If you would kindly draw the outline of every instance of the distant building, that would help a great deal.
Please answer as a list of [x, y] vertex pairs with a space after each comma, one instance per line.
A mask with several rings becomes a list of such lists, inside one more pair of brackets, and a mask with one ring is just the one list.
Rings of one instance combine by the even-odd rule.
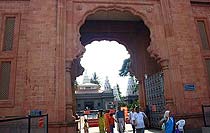
[[113, 101], [114, 97], [113, 92], [109, 83], [109, 82], [107, 77], [104, 86], [105, 91], [101, 90], [101, 86], [97, 84], [90, 83], [90, 79], [88, 77], [86, 72], [83, 79], [83, 84], [78, 85], [78, 89], [75, 91], [76, 97], [76, 108], [77, 112], [82, 111], [87, 108], [91, 110], [96, 110], [101, 109], [105, 110], [111, 108], [113, 108]]
[[109, 82], [108, 77], [106, 77], [104, 85], [104, 91], [108, 92], [112, 91], [111, 86]]
[[120, 101], [121, 100], [119, 94], [118, 89], [117, 91], [117, 86], [114, 86], [113, 88], [114, 102], [116, 102], [116, 103]]
[[127, 89], [125, 100], [127, 104], [132, 104], [133, 102], [138, 100], [138, 95], [139, 93], [137, 89], [136, 91], [136, 85], [134, 81], [134, 77], [132, 77], [130, 76], [128, 80], [128, 84]]

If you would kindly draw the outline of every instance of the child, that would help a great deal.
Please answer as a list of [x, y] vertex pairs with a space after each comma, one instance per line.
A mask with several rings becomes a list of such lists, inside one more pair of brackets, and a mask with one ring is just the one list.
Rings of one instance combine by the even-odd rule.
[[85, 122], [84, 125], [84, 133], [89, 133], [88, 129], [89, 127], [88, 122], [87, 124], [87, 119], [85, 119], [84, 122]]
[[177, 123], [176, 121], [176, 126], [178, 130], [176, 130], [180, 133], [184, 133], [185, 120], [183, 119], [179, 120]]

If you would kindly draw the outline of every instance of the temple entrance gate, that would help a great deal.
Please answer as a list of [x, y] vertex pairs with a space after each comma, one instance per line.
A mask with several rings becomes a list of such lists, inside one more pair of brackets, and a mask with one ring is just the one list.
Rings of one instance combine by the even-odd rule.
[[[164, 32], [162, 25], [158, 27], [158, 31], [156, 25], [153, 25], [154, 21], [148, 21], [149, 19], [144, 15], [139, 12], [139, 14], [135, 11], [136, 9], [128, 7], [112, 6], [106, 5], [106, 8], [100, 6], [92, 7], [92, 9], [85, 9], [83, 10], [81, 5], [77, 5], [79, 10], [81, 7], [83, 14], [77, 14], [84, 17], [82, 20], [75, 17], [74, 21], [78, 24], [75, 30], [78, 36], [74, 36], [76, 37], [75, 43], [80, 45], [75, 45], [78, 52], [75, 56], [79, 63], [80, 58], [84, 51], [84, 46], [96, 40], [98, 41], [103, 40], [114, 40], [125, 46], [129, 52], [131, 56], [132, 63], [131, 64], [131, 72], [136, 76], [139, 81], [143, 81], [144, 74], [152, 75], [150, 74], [156, 73], [162, 70], [164, 74], [168, 77], [168, 59], [166, 58], [167, 52], [159, 53], [166, 48], [160, 46], [164, 45], [164, 38], [162, 35], [158, 39], [155, 37], [157, 32]], [[172, 100], [170, 91], [170, 78], [166, 78], [167, 82], [163, 82], [167, 89], [164, 93], [165, 97], [168, 102], [168, 108], [172, 108]], [[151, 12], [147, 9], [144, 8], [142, 12], [150, 14]], [[75, 74], [71, 74], [73, 79], [75, 79], [77, 75], [81, 74], [81, 70], [80, 73]], [[142, 95], [140, 89], [140, 102], [143, 100]], [[75, 72], [78, 68], [76, 70], [72, 69], [72, 72], [76, 73]], [[145, 108], [145, 104], [141, 104], [144, 108]], [[73, 66], [72, 68], [77, 68]], [[150, 17], [150, 15], [147, 16]]]
[[[85, 46], [94, 40], [98, 41], [102, 40], [115, 41], [125, 46], [131, 56], [131, 73], [141, 82], [140, 95], [140, 103], [143, 107], [147, 104], [145, 100], [144, 85], [144, 74], [150, 75], [162, 71], [164, 76], [164, 87], [165, 109], [170, 110], [174, 115], [176, 119], [186, 119], [186, 128], [200, 128], [204, 126], [202, 105], [210, 105], [210, 67], [209, 20], [209, 2], [205, 0], [111, 0], [15, 0], [0, 0], [1, 23], [1, 51], [0, 56], [1, 72], [1, 85], [2, 95], [0, 103], [1, 108], [0, 113], [3, 117], [8, 116], [27, 115], [31, 110], [38, 109], [49, 114], [49, 132], [58, 133], [72, 132], [75, 127], [75, 95], [74, 84], [75, 78], [82, 74], [83, 69], [80, 65], [80, 59], [85, 51]], [[7, 82], [3, 82], [6, 74]]]
[[[83, 46], [87, 45], [93, 41], [108, 40], [112, 41], [113, 40], [117, 41], [125, 46], [129, 52], [131, 56], [131, 72], [136, 76], [138, 80], [142, 81], [145, 73], [146, 74], [150, 75], [156, 73], [162, 70], [164, 72], [167, 68], [167, 60], [162, 60], [157, 54], [151, 57], [151, 53], [147, 52], [152, 49], [151, 40], [154, 40], [151, 37], [151, 30], [147, 26], [144, 21], [140, 16], [134, 16], [129, 10], [121, 11], [117, 8], [104, 11], [105, 10], [99, 8], [99, 9], [92, 13], [87, 16], [84, 22], [79, 29], [80, 36], [79, 40]], [[155, 120], [152, 124], [153, 127], [158, 127], [158, 122], [160, 118], [160, 112], [155, 112], [151, 114], [151, 120]], [[150, 89], [151, 94], [147, 93], [146, 97], [153, 97], [158, 90], [156, 92], [152, 92], [148, 85], [147, 87], [149, 91]], [[153, 103], [153, 99], [146, 99], [147, 104], [157, 104], [159, 103]], [[159, 108], [165, 108], [165, 100], [162, 104], [158, 104]], [[142, 94], [139, 95], [140, 102], [145, 102], [143, 98]], [[161, 83], [163, 89], [164, 84], [163, 79]], [[149, 84], [150, 80], [144, 80]], [[156, 94], [164, 96], [164, 94], [161, 90], [162, 94]], [[145, 108], [145, 104], [141, 104], [142, 107]], [[102, 20], [101, 16], [105, 16]], [[79, 51], [82, 53], [84, 51]], [[141, 93], [141, 89], [139, 92]], [[164, 68], [164, 70], [161, 69]], [[157, 79], [160, 80], [162, 79]]]
[[149, 118], [151, 127], [158, 128], [161, 126], [158, 124], [160, 120], [160, 118], [162, 118], [164, 113], [165, 107], [164, 89], [164, 76], [162, 72], [158, 72], [158, 73], [147, 76], [145, 76], [144, 82], [146, 102], [147, 107], [145, 108], [149, 108], [149, 112], [145, 112], [150, 114], [148, 116]]

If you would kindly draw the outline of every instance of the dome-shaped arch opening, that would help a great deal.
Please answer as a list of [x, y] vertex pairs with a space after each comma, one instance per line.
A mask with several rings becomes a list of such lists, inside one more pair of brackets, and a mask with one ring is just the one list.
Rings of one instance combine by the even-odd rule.
[[[151, 33], [148, 27], [147, 27], [142, 19], [136, 15], [134, 15], [130, 12], [126, 10], [121, 11], [116, 9], [112, 9], [108, 10], [106, 9], [98, 10], [92, 14], [88, 15], [84, 23], [80, 28], [80, 41], [83, 46], [85, 46], [93, 41], [109, 40], [110, 41], [115, 40], [121, 44], [123, 44], [131, 54], [131, 58], [132, 62], [131, 67], [131, 72], [135, 75], [140, 75], [136, 77], [141, 81], [144, 76], [144, 74], [151, 74], [160, 71], [160, 65], [156, 63], [154, 59], [150, 57], [149, 52], [148, 54], [147, 49], [150, 44], [151, 38], [150, 40], [150, 35]], [[136, 65], [139, 59], [136, 59], [137, 57], [139, 58], [139, 54], [143, 54], [140, 57], [144, 58], [146, 59], [141, 59], [139, 60], [144, 60], [144, 62], [138, 65], [141, 65], [140, 69], [140, 74], [138, 69], [137, 71]], [[148, 64], [147, 66], [143, 64]], [[152, 67], [147, 67], [149, 66], [154, 66]]]
[[[140, 84], [144, 84], [145, 76], [152, 75], [161, 71], [161, 66], [157, 63], [155, 59], [150, 57], [150, 55], [147, 50], [150, 44], [151, 40], [151, 34], [150, 30], [142, 18], [137, 15], [138, 13], [134, 11], [115, 8], [100, 8], [95, 11], [89, 12], [85, 19], [83, 24], [79, 27], [80, 38], [79, 38], [81, 45], [85, 46], [89, 44], [94, 41], [98, 41], [105, 40], [113, 41], [114, 40], [125, 46], [129, 52], [131, 57], [130, 58], [131, 62], [129, 71], [133, 75], [140, 81]], [[140, 92], [140, 99], [145, 99], [145, 92]], [[144, 100], [141, 105], [145, 107], [146, 103]], [[141, 86], [143, 85], [138, 85]]]

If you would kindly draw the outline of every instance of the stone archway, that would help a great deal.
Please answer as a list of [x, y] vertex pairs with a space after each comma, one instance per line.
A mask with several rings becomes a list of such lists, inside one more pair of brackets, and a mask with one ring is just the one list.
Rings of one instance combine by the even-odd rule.
[[[75, 32], [76, 30], [76, 36], [75, 42], [77, 45], [78, 52], [76, 56], [81, 55], [84, 51], [83, 46], [81, 46], [80, 38], [81, 36], [79, 30], [82, 25], [85, 21], [88, 16], [102, 10], [103, 11], [117, 10], [123, 12], [127, 11], [136, 16], [142, 19], [146, 26], [149, 28], [150, 32], [150, 37], [151, 41], [149, 46], [148, 46], [147, 50], [150, 54], [150, 56], [154, 58], [161, 66], [165, 77], [165, 81], [164, 85], [166, 89], [165, 90], [165, 95], [167, 106], [172, 109], [173, 99], [172, 101], [170, 80], [168, 68], [169, 63], [167, 50], [166, 41], [164, 37], [164, 28], [161, 26], [156, 24], [161, 22], [156, 21], [162, 21], [160, 20], [155, 20], [151, 18], [153, 13], [154, 13], [153, 5], [150, 5], [146, 8], [144, 8], [140, 10], [133, 8], [135, 7], [123, 6], [119, 6], [106, 4], [102, 5], [97, 5], [86, 10], [87, 11], [81, 11], [84, 9], [83, 8], [82, 4], [78, 4], [74, 7], [78, 10], [82, 12], [81, 16], [82, 19], [77, 20], [76, 27]], [[162, 33], [162, 35], [158, 34]]]
[[164, 37], [164, 29], [161, 25], [157, 25], [157, 23], [161, 23], [161, 20], [151, 19], [152, 15], [150, 15], [154, 13], [154, 5], [150, 5], [146, 8], [144, 8], [140, 10], [133, 7], [125, 6], [119, 6], [107, 4], [97, 5], [92, 6], [83, 8], [84, 4], [78, 4], [78, 3], [74, 5], [75, 9], [79, 14], [76, 15], [79, 16], [74, 18], [74, 25], [75, 23], [73, 30], [75, 33], [74, 37], [73, 37], [75, 45], [75, 50], [77, 51], [74, 56], [76, 58], [81, 56], [84, 52], [84, 46], [81, 45], [80, 38], [81, 37], [80, 32], [80, 27], [84, 24], [87, 17], [99, 11], [105, 11], [116, 10], [122, 12], [129, 12], [135, 16], [136, 16], [142, 19], [146, 26], [147, 27], [149, 27], [150, 33], [150, 37], [151, 41], [149, 46], [147, 48], [148, 53], [149, 51], [150, 56], [154, 58], [156, 62], [160, 64], [165, 77], [164, 83], [165, 89], [165, 93], [164, 93], [166, 101], [166, 108], [175, 111], [173, 103], [173, 100], [171, 92], [171, 86], [169, 72], [169, 66], [168, 68], [169, 63], [167, 51], [166, 41]]
[[[155, 59], [157, 63], [161, 65], [161, 68], [164, 74], [165, 79], [164, 85], [165, 89], [164, 96], [165, 94], [166, 104], [167, 108], [175, 111], [173, 103], [170, 77], [169, 74], [169, 69], [168, 65], [169, 65], [167, 44], [166, 44], [164, 27], [160, 24], [164, 21], [158, 18], [158, 17], [162, 18], [161, 17], [159, 8], [155, 7], [155, 4], [147, 3], [149, 4], [140, 4], [137, 6], [133, 6], [133, 4], [129, 5], [130, 4], [112, 4], [100, 2], [96, 4], [92, 5], [87, 5], [91, 3], [73, 2], [73, 7], [70, 11], [70, 7], [68, 8], [68, 2], [62, 4], [67, 6], [63, 7], [59, 6], [61, 10], [59, 15], [58, 22], [59, 28], [58, 33], [66, 33], [68, 37], [60, 40], [60, 44], [64, 43], [63, 44], [65, 51], [66, 51], [65, 56], [66, 68], [68, 68], [74, 60], [79, 60], [85, 50], [83, 45], [81, 44], [80, 39], [81, 35], [80, 34], [80, 28], [84, 23], [86, 19], [89, 15], [93, 14], [99, 11], [105, 11], [116, 10], [122, 12], [130, 12], [134, 16], [141, 18], [150, 31], [150, 40], [151, 38], [150, 44], [145, 51], [148, 51], [150, 56]], [[71, 116], [73, 113], [75, 104], [73, 98], [74, 93], [72, 87], [73, 83], [71, 81], [71, 84], [67, 84], [65, 88], [71, 89], [66, 97], [71, 97], [66, 100], [66, 112], [71, 112], [66, 114], [66, 119], [72, 120]], [[71, 75], [66, 77], [66, 82], [68, 82], [75, 78], [74, 76], [70, 74]], [[66, 30], [62, 25], [62, 24], [66, 25]], [[158, 14], [159, 16], [156, 18], [153, 17]], [[70, 71], [75, 71], [71, 68], [70, 66]], [[78, 73], [75, 75], [79, 75], [82, 73]], [[68, 72], [67, 71], [66, 76]]]
[[[85, 50], [80, 41], [80, 27], [84, 24], [87, 17], [100, 11], [106, 11], [116, 10], [120, 12], [130, 12], [132, 15], [142, 19], [150, 31], [150, 44], [144, 50], [149, 52], [149, 56], [153, 58], [157, 64], [160, 64], [165, 78], [164, 83], [167, 108], [174, 112], [176, 118], [183, 118], [187, 120], [186, 128], [200, 128], [204, 125], [203, 121], [201, 104], [210, 104], [210, 92], [209, 77], [208, 73], [210, 53], [203, 48], [199, 32], [199, 27], [197, 22], [201, 21], [208, 27], [208, 6], [200, 6], [208, 4], [199, 0], [184, 1], [180, 0], [175, 1], [169, 0], [72, 0], [53, 0], [44, 2], [40, 0], [24, 0], [20, 1], [0, 1], [2, 16], [2, 46], [4, 41], [4, 29], [7, 33], [7, 18], [11, 17], [15, 19], [11, 30], [18, 34], [11, 34], [11, 40], [12, 49], [8, 51], [1, 51], [1, 62], [9, 61], [11, 68], [7, 75], [11, 74], [6, 87], [8, 95], [13, 95], [12, 99], [5, 99], [1, 100], [1, 115], [7, 116], [26, 115], [32, 109], [40, 109], [49, 114], [49, 126], [50, 132], [67, 132], [67, 129], [72, 126], [70, 122], [74, 123], [72, 115], [74, 108], [74, 103], [73, 80], [75, 76], [81, 73], [79, 63], [79, 59]], [[14, 104], [9, 103], [12, 100]], [[130, 51], [134, 54], [137, 52]]]

